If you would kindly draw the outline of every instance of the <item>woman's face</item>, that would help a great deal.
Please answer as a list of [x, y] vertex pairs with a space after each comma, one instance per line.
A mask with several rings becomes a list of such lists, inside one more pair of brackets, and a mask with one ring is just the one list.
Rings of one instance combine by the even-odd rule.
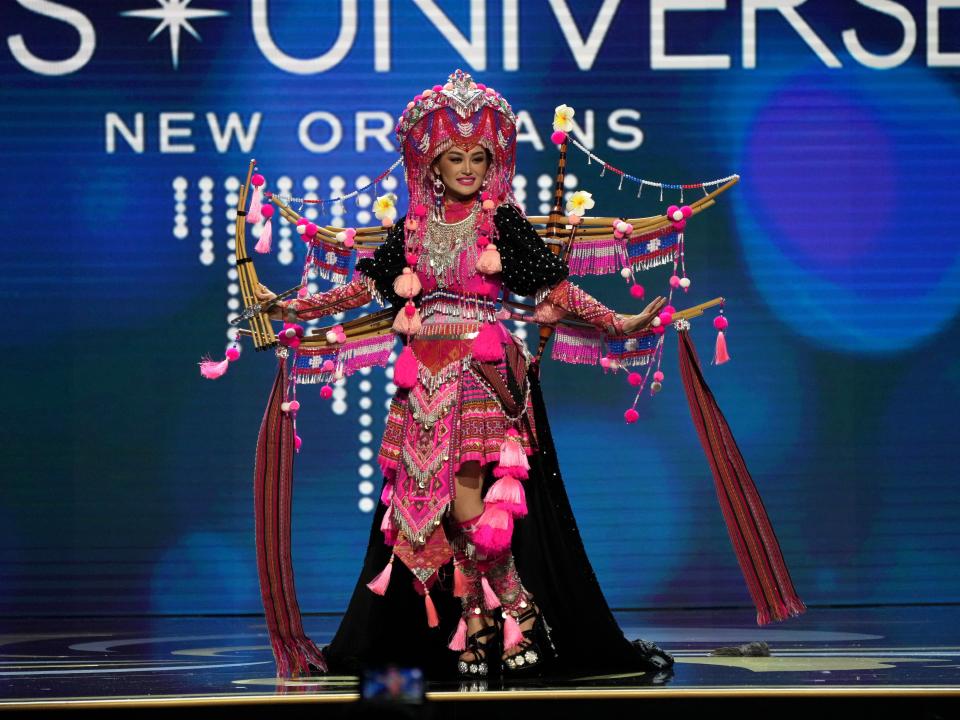
[[446, 187], [446, 196], [460, 200], [468, 199], [479, 191], [489, 166], [488, 152], [478, 144], [467, 151], [455, 146], [441, 154], [433, 164], [434, 173], [440, 177]]

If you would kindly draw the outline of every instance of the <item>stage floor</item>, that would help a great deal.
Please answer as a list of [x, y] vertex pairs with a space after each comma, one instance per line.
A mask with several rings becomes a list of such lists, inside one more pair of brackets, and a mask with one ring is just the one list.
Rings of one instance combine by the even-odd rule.
[[[677, 657], [673, 673], [529, 681], [503, 688], [429, 682], [427, 697], [435, 702], [468, 698], [591, 699], [644, 697], [799, 696], [960, 696], [960, 606], [913, 606], [872, 608], [812, 609], [804, 616], [773, 627], [756, 628], [748, 610], [617, 612], [627, 636], [654, 640]], [[354, 700], [358, 694], [357, 677], [332, 676], [290, 680], [276, 679], [263, 623], [255, 617], [168, 617], [156, 618], [0, 619], [0, 709], [67, 707], [225, 705]], [[757, 640], [768, 642], [771, 657], [713, 657], [709, 651], [720, 646], [734, 646]], [[304, 617], [307, 632], [319, 645], [328, 641], [339, 619], [335, 617]]]

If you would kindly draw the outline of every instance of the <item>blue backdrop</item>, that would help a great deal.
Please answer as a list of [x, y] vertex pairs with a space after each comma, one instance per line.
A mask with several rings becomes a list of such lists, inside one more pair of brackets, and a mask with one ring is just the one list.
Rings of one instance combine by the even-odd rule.
[[[4, 502], [0, 503], [0, 614], [258, 612], [250, 488], [255, 436], [274, 367], [269, 357], [249, 352], [216, 384], [199, 379], [196, 359], [223, 351], [227, 317], [236, 310], [232, 209], [247, 161], [255, 155], [271, 186], [298, 195], [329, 197], [364, 185], [397, 158], [388, 129], [410, 97], [461, 67], [502, 92], [522, 115], [517, 196], [530, 214], [543, 213], [557, 153], [548, 140], [554, 105], [575, 106], [580, 140], [613, 165], [647, 179], [690, 184], [739, 172], [744, 180], [690, 226], [686, 263], [694, 284], [681, 305], [726, 295], [732, 363], [705, 370], [763, 495], [800, 594], [810, 604], [959, 601], [956, 442], [960, 206], [953, 199], [960, 156], [960, 8], [949, 2], [774, 3], [763, 0], [589, 0], [343, 0], [339, 3], [202, 0], [79, 2], [0, 2], [0, 147], [7, 198], [5, 239], [0, 246], [0, 295], [11, 319], [2, 337]], [[665, 351], [665, 391], [641, 402], [638, 425], [621, 421], [631, 395], [622, 376], [549, 362], [544, 369], [545, 390], [567, 483], [596, 570], [614, 607], [742, 606], [752, 616], [680, 386], [672, 336]], [[352, 377], [329, 403], [305, 392], [295, 508], [295, 556], [300, 602], [305, 611], [339, 611], [355, 581], [380, 481], [374, 458], [392, 385], [380, 369]], [[574, 150], [569, 161], [571, 186], [593, 192], [598, 215], [653, 215], [680, 197], [625, 185]], [[278, 289], [296, 284], [302, 251], [287, 226], [279, 225], [272, 258], [257, 258], [262, 280]], [[583, 286], [622, 312], [638, 308], [617, 276], [586, 279]], [[368, 192], [339, 214], [326, 210], [319, 223], [373, 224]], [[666, 290], [666, 266], [640, 277], [651, 294]], [[692, 335], [707, 357], [714, 331], [700, 319]], [[403, 187], [398, 174], [378, 191]]]

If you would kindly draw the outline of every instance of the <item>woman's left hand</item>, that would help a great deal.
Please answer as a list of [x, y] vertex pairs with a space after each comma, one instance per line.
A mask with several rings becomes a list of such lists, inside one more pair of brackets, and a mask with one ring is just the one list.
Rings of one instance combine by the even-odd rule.
[[622, 324], [624, 334], [636, 332], [647, 328], [660, 311], [666, 304], [666, 297], [658, 296], [650, 302], [642, 312], [636, 315], [623, 317]]

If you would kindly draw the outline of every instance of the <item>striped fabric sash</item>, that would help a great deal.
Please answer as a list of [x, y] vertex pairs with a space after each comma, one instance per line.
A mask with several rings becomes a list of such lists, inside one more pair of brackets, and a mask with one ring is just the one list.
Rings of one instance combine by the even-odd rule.
[[286, 393], [286, 363], [281, 361], [258, 436], [254, 482], [256, 548], [259, 582], [267, 627], [276, 663], [277, 675], [281, 677], [308, 675], [312, 668], [324, 672], [328, 669], [321, 652], [303, 631], [300, 612], [296, 597], [291, 554], [291, 506], [293, 483], [294, 436], [291, 417], [280, 408]]
[[693, 421], [713, 473], [717, 495], [732, 544], [757, 612], [757, 623], [762, 625], [804, 613], [806, 607], [797, 595], [781, 552], [779, 544], [761, 499], [727, 423], [702, 375], [695, 348], [687, 331], [679, 331], [680, 370]]

